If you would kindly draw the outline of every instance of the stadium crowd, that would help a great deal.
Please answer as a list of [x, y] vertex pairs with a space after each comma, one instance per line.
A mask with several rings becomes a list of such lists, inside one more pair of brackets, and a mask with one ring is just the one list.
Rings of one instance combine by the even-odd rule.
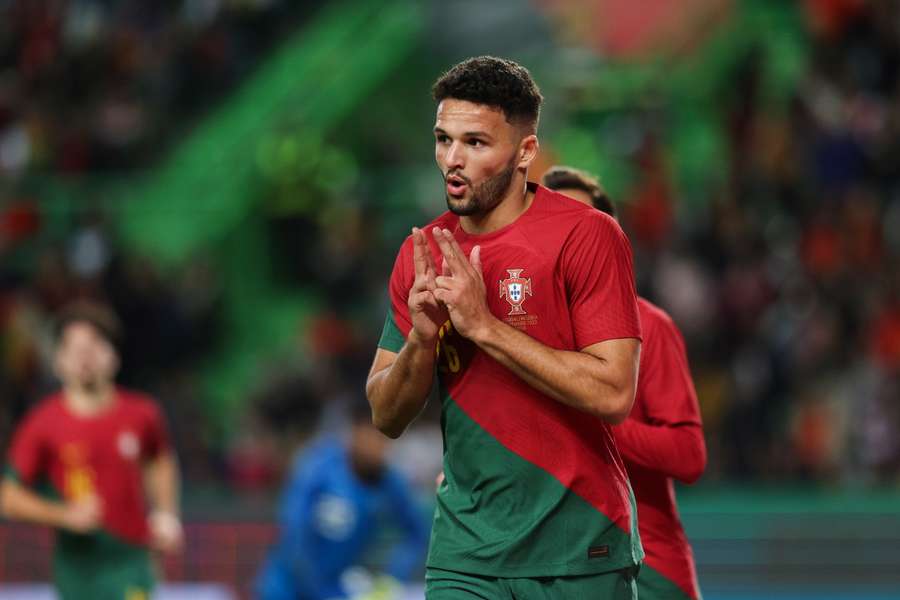
[[[797, 481], [869, 485], [897, 482], [900, 469], [900, 163], [900, 17], [888, 4], [854, 2], [837, 18], [809, 12], [811, 60], [786, 112], [767, 111], [758, 84], [768, 64], [752, 52], [736, 72], [716, 120], [729, 139], [728, 172], [723, 186], [709, 190], [705, 205], [684, 210], [669, 171], [664, 118], [646, 131], [634, 160], [641, 174], [637, 187], [621, 199], [623, 222], [634, 249], [639, 291], [669, 311], [685, 334], [703, 412], [710, 462], [704, 481]], [[200, 364], [220, 345], [222, 299], [215, 261], [199, 259], [183, 266], [176, 276], [161, 276], [152, 258], [131, 255], [118, 244], [101, 211], [85, 210], [58, 232], [22, 183], [37, 173], [74, 174], [150, 166], [180, 132], [251, 70], [292, 10], [278, 2], [208, 3], [76, 2], [14, 2], [0, 5], [0, 420], [0, 438], [52, 382], [45, 357], [53, 315], [69, 298], [90, 296], [106, 300], [122, 315], [127, 332], [123, 379], [155, 393], [165, 404], [189, 481], [244, 481], [248, 487], [277, 485], [276, 452], [246, 438], [306, 413], [287, 409], [294, 394], [311, 388], [305, 379], [273, 382], [258, 417], [225, 442], [191, 434], [207, 420], [197, 396]], [[393, 256], [398, 240], [378, 237], [363, 225], [383, 218], [371, 202], [365, 212], [349, 210], [350, 218], [310, 221], [309, 252], [289, 258], [302, 275], [332, 274], [320, 283], [331, 307], [314, 316], [301, 346], [332, 380], [315, 384], [330, 398], [345, 392], [343, 382], [362, 381], [377, 331], [359, 332], [374, 317], [361, 314], [384, 305], [383, 273], [367, 272], [368, 256]], [[323, 257], [335, 263], [323, 270]]]

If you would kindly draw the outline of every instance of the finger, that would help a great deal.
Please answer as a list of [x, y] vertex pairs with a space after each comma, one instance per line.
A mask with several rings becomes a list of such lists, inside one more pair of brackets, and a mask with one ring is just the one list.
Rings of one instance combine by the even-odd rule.
[[442, 274], [445, 275], [450, 275], [450, 273], [449, 266], [445, 257], [442, 257]]
[[435, 279], [436, 289], [443, 289], [448, 290], [453, 288], [456, 282], [453, 277], [447, 276], [440, 276]]
[[428, 291], [424, 299], [424, 304], [429, 306], [435, 309], [439, 309], [440, 308], [439, 304], [432, 291]]
[[443, 229], [444, 237], [447, 242], [450, 245], [453, 255], [458, 258], [459, 264], [463, 271], [471, 273], [472, 271], [469, 263], [465, 258], [465, 254], [461, 247], [449, 229]]
[[417, 293], [412, 296], [411, 301], [412, 307], [419, 311], [426, 306], [430, 306], [434, 308], [439, 308], [438, 303], [433, 293], [430, 291], [425, 290]]
[[432, 252], [427, 240], [427, 236], [423, 230], [416, 228], [419, 233], [419, 236], [421, 240], [421, 247], [425, 258], [426, 266], [429, 269], [433, 272], [436, 271], [436, 268]]
[[481, 259], [481, 247], [477, 245], [472, 248], [469, 258], [469, 262], [480, 277], [483, 273]]
[[433, 230], [433, 236], [436, 241], [449, 269], [444, 271], [444, 275], [449, 271], [450, 275], [462, 274], [464, 271], [463, 263], [459, 256], [448, 239], [448, 235], [452, 240], [452, 235], [446, 230], [435, 227]]
[[452, 310], [452, 307], [450, 303], [451, 299], [451, 292], [448, 290], [442, 288], [438, 288], [433, 294], [435, 298], [449, 310]]
[[425, 275], [428, 266], [426, 256], [427, 244], [421, 231], [418, 228], [412, 227], [414, 271], [417, 278]]
[[418, 228], [413, 228], [412, 231], [414, 255], [415, 274], [428, 276], [430, 271], [431, 276], [434, 276], [436, 269], [432, 253], [427, 241], [424, 231]]

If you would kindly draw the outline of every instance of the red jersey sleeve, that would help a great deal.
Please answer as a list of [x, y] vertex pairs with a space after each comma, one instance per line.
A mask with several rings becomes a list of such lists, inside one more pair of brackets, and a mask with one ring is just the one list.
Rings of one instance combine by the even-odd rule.
[[390, 306], [380, 341], [378, 346], [393, 352], [400, 352], [412, 327], [408, 306], [409, 291], [415, 279], [412, 248], [412, 238], [408, 237], [401, 246], [394, 264], [389, 283], [389, 296]]
[[148, 399], [144, 404], [144, 414], [143, 437], [141, 447], [144, 449], [143, 454], [143, 459], [153, 459], [169, 450], [169, 436], [163, 415], [157, 403]]
[[598, 211], [585, 211], [584, 215], [573, 230], [566, 243], [561, 259], [568, 294], [576, 345], [580, 349], [605, 340], [624, 338], [640, 338], [641, 334], [636, 297], [630, 244], [625, 235], [614, 219]]
[[32, 486], [36, 484], [42, 475], [46, 473], [49, 457], [49, 448], [40, 416], [40, 408], [31, 411], [17, 429], [14, 434], [8, 455], [8, 466], [13, 476], [25, 485]]
[[686, 482], [693, 482], [702, 474], [706, 463], [706, 450], [698, 401], [689, 369], [684, 340], [669, 316], [657, 309], [643, 313], [644, 338], [635, 403], [641, 405], [644, 418], [640, 421], [633, 416], [613, 429], [617, 444], [624, 459]]

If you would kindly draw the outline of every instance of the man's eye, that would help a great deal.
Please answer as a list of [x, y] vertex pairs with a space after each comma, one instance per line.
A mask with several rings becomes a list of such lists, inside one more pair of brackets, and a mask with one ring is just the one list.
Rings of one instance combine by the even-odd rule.
[[479, 139], [473, 139], [468, 141], [469, 145], [476, 147], [478, 147], [484, 145], [483, 141]]
[[445, 135], [437, 135], [436, 140], [440, 143], [446, 143], [449, 141], [449, 137]]

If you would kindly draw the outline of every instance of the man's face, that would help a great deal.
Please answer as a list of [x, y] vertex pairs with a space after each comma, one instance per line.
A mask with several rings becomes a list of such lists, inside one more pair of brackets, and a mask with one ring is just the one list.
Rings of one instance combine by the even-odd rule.
[[517, 167], [522, 134], [521, 129], [509, 123], [501, 110], [463, 100], [445, 99], [438, 106], [434, 131], [435, 139], [435, 158], [446, 185], [446, 198], [449, 211], [461, 216], [481, 215], [489, 212], [500, 203], [508, 190]]
[[74, 321], [66, 325], [61, 335], [56, 354], [56, 366], [57, 374], [66, 386], [75, 386], [90, 392], [112, 382], [118, 369], [119, 363], [118, 356], [112, 344], [90, 323], [79, 321]]
[[589, 206], [593, 206], [593, 201], [591, 195], [587, 192], [583, 190], [574, 188], [561, 188], [556, 190], [557, 192], [569, 197]]

